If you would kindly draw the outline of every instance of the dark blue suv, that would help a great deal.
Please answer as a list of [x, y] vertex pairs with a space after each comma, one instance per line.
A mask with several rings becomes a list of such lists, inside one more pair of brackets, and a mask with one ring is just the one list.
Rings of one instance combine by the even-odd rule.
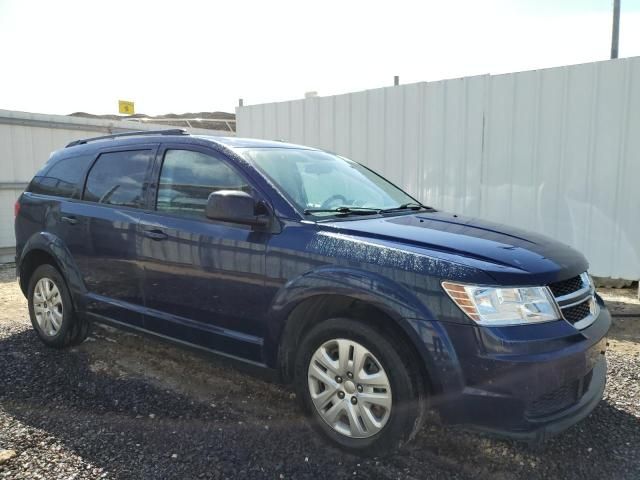
[[303, 407], [319, 431], [347, 450], [377, 454], [397, 448], [416, 434], [428, 408], [437, 412], [444, 421], [464, 424], [524, 440], [539, 441], [572, 425], [593, 410], [602, 397], [606, 376], [605, 337], [612, 321], [600, 297], [596, 295], [585, 258], [570, 247], [536, 234], [428, 208], [366, 167], [342, 157], [311, 148], [270, 141], [190, 135], [178, 130], [124, 134], [76, 141], [52, 155], [16, 203], [17, 272], [35, 330], [45, 344], [58, 348], [83, 342], [93, 321], [126, 327], [277, 371], [283, 381], [293, 383]]

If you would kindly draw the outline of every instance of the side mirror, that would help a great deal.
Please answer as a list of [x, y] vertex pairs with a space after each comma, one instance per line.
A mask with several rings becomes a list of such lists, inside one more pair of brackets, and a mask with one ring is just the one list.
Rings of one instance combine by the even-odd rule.
[[270, 219], [268, 214], [256, 214], [256, 210], [259, 205], [251, 195], [245, 192], [237, 190], [221, 190], [212, 193], [209, 195], [205, 213], [208, 218], [232, 223], [257, 226], [267, 226]]

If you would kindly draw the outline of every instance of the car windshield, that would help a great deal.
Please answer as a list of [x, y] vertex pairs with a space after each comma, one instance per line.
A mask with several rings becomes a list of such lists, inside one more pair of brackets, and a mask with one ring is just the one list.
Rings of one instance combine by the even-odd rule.
[[417, 201], [381, 177], [359, 164], [339, 156], [314, 150], [275, 148], [243, 149], [243, 156], [275, 183], [282, 193], [300, 210], [309, 215], [325, 216], [343, 213], [375, 213], [383, 209], [392, 209], [408, 204], [415, 205]]

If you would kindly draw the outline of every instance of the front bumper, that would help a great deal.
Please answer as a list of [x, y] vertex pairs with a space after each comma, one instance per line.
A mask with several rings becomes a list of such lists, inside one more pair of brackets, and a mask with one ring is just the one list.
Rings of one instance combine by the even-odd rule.
[[[444, 393], [435, 403], [445, 422], [463, 424], [473, 428], [516, 439], [537, 442], [564, 430], [586, 417], [598, 404], [602, 398], [606, 382], [606, 335], [611, 324], [610, 312], [601, 304], [601, 311], [595, 322], [583, 331], [578, 331], [565, 322], [557, 322], [529, 327], [493, 330], [480, 327], [447, 327], [451, 342], [458, 354], [457, 363], [461, 388]], [[475, 351], [468, 349], [472, 343], [476, 346]]]
[[528, 428], [523, 430], [509, 430], [484, 426], [475, 427], [482, 431], [504, 437], [535, 443], [539, 443], [550, 437], [562, 432], [588, 416], [596, 407], [602, 399], [606, 383], [607, 362], [604, 355], [594, 367], [590, 384], [578, 402], [563, 410], [545, 417], [528, 419]]

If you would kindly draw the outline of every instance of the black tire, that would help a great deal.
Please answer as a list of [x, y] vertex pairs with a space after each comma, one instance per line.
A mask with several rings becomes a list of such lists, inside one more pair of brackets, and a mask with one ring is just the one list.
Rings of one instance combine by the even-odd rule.
[[[31, 322], [34, 329], [43, 343], [51, 347], [59, 349], [80, 344], [88, 337], [90, 324], [87, 321], [76, 314], [69, 292], [67, 285], [63, 277], [55, 267], [49, 264], [42, 264], [34, 271], [29, 280], [28, 291], [28, 305]], [[62, 302], [62, 320], [60, 328], [55, 335], [47, 335], [38, 324], [34, 310], [34, 293], [37, 282], [43, 278], [48, 278], [54, 282], [59, 291]]]
[[[360, 455], [377, 456], [388, 454], [398, 449], [414, 437], [421, 427], [426, 407], [425, 397], [414, 356], [405, 354], [409, 349], [401, 342], [362, 322], [346, 318], [333, 318], [318, 324], [303, 339], [296, 355], [294, 382], [297, 396], [305, 413], [310, 417], [314, 428], [343, 450]], [[379, 432], [367, 438], [354, 438], [340, 433], [322, 419], [312, 400], [308, 383], [308, 369], [314, 352], [327, 341], [341, 338], [357, 342], [373, 354], [387, 374], [392, 393], [392, 405], [388, 421]]]

